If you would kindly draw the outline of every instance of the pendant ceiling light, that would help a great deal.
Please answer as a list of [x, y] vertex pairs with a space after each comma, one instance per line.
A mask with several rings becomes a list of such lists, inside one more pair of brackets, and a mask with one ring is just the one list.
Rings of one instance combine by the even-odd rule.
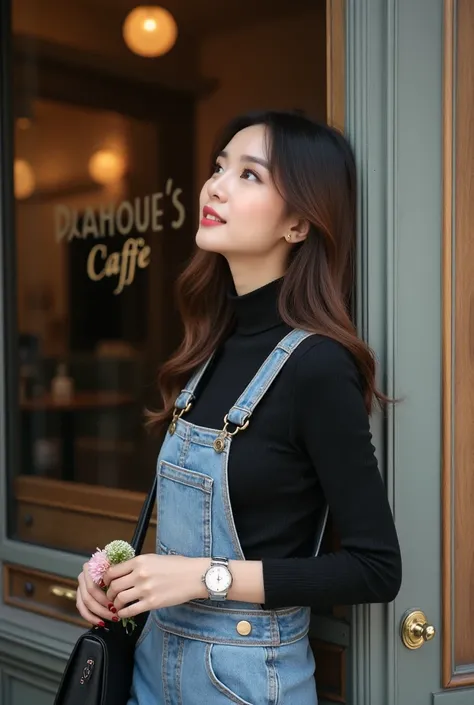
[[125, 174], [127, 166], [124, 157], [120, 154], [112, 150], [104, 149], [98, 151], [93, 154], [89, 161], [89, 172], [93, 180], [103, 185], [106, 185], [118, 182]]
[[158, 6], [138, 6], [127, 15], [123, 25], [123, 33], [124, 41], [132, 52], [145, 57], [157, 57], [166, 54], [175, 44], [178, 32], [176, 21], [168, 10]]
[[20, 159], [15, 159], [14, 164], [14, 192], [16, 199], [21, 200], [28, 198], [31, 196], [35, 189], [36, 181], [33, 169], [27, 160]]

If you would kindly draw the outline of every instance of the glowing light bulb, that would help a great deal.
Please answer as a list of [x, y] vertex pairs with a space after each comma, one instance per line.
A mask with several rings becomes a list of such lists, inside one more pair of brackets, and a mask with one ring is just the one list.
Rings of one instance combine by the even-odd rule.
[[145, 57], [155, 57], [164, 55], [173, 47], [176, 41], [178, 32], [176, 21], [169, 11], [159, 6], [138, 6], [127, 15], [123, 25], [123, 33], [124, 41], [132, 52]]
[[36, 185], [36, 181], [33, 169], [27, 160], [20, 159], [15, 159], [14, 164], [14, 194], [16, 199], [21, 200], [28, 198], [34, 192]]
[[92, 178], [97, 182], [104, 185], [110, 184], [118, 181], [124, 176], [126, 169], [126, 163], [124, 157], [118, 153], [112, 150], [104, 150], [96, 151], [89, 160], [89, 172]]
[[26, 117], [18, 117], [16, 123], [17, 127], [21, 130], [27, 130], [31, 128], [33, 124], [32, 120], [30, 118]]
[[155, 20], [151, 18], [147, 18], [144, 22], [143, 25], [144, 29], [148, 32], [152, 32], [156, 30], [157, 28], [157, 24]]

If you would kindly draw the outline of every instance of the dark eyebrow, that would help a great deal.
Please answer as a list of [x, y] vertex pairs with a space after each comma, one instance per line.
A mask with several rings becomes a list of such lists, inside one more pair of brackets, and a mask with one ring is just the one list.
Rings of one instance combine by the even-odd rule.
[[[240, 159], [241, 162], [250, 162], [258, 164], [262, 166], [268, 170], [270, 170], [270, 166], [267, 161], [258, 157], [253, 156], [249, 155], [242, 155]], [[218, 155], [218, 157], [228, 158], [228, 153], [225, 151], [221, 151]]]

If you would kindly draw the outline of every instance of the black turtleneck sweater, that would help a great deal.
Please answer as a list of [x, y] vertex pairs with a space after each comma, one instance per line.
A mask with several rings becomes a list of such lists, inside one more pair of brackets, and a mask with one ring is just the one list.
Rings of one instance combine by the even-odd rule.
[[[246, 560], [262, 560], [266, 608], [300, 605], [323, 611], [335, 605], [391, 601], [397, 594], [401, 579], [400, 552], [390, 507], [374, 453], [359, 373], [351, 354], [340, 344], [325, 336], [313, 335], [301, 343], [291, 356], [252, 416], [248, 429], [236, 435], [231, 446], [228, 469], [231, 503], [238, 534]], [[277, 307], [280, 279], [244, 296], [231, 296], [237, 325], [215, 357], [199, 386], [195, 403], [186, 417], [189, 422], [221, 430], [224, 418], [270, 352], [291, 329], [280, 318]], [[317, 520], [325, 501], [329, 504], [333, 525], [339, 538], [340, 550], [311, 558]]]

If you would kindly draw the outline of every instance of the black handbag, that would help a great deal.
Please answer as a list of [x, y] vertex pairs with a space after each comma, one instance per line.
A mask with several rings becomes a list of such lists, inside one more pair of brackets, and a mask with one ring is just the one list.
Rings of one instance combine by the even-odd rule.
[[[133, 673], [135, 647], [149, 614], [144, 613], [134, 618], [137, 626], [129, 635], [120, 622], [116, 623], [112, 622], [105, 627], [93, 627], [78, 638], [68, 661], [53, 705], [127, 705], [130, 695]], [[138, 556], [141, 552], [155, 501], [157, 484], [156, 475], [153, 485], [143, 505], [131, 543]]]

